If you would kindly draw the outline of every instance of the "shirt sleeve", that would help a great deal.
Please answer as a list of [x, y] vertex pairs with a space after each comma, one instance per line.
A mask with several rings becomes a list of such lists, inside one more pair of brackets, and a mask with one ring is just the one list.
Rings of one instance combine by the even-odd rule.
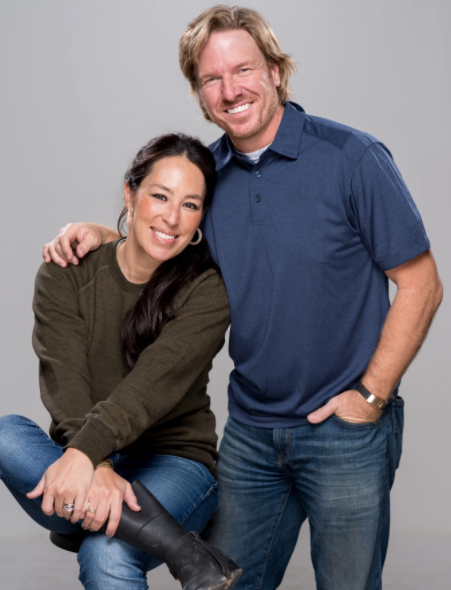
[[375, 143], [368, 147], [354, 171], [351, 183], [351, 198], [355, 221], [362, 240], [377, 265], [384, 271], [394, 268], [414, 258], [431, 247], [419, 213], [407, 187], [388, 150], [381, 143]]
[[105, 400], [95, 405], [86, 416], [83, 426], [68, 445], [86, 453], [94, 464], [109, 454], [133, 442], [147, 429], [177, 405], [223, 345], [225, 333], [230, 321], [230, 312], [228, 298], [222, 279], [215, 273], [208, 276], [197, 285], [185, 303], [179, 310], [176, 318], [166, 324], [156, 341], [142, 352], [134, 368]]
[[80, 428], [86, 415], [92, 409], [91, 383], [87, 360], [87, 332], [84, 320], [79, 313], [78, 298], [78, 289], [71, 271], [63, 269], [52, 263], [48, 264], [44, 263], [37, 273], [33, 303], [35, 319], [32, 340], [33, 347], [39, 359], [39, 374], [41, 398], [53, 421], [55, 438], [65, 446]]

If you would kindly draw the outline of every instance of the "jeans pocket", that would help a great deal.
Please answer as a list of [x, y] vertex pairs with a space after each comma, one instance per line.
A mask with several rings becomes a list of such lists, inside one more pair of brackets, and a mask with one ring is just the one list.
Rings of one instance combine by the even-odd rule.
[[371, 421], [365, 422], [353, 422], [345, 420], [339, 417], [335, 414], [332, 414], [332, 418], [338, 423], [344, 426], [354, 428], [368, 428], [375, 427], [379, 424]]
[[392, 424], [394, 441], [395, 453], [395, 470], [399, 467], [401, 455], [402, 455], [402, 446], [404, 423], [404, 400], [398, 395], [395, 400], [391, 404]]

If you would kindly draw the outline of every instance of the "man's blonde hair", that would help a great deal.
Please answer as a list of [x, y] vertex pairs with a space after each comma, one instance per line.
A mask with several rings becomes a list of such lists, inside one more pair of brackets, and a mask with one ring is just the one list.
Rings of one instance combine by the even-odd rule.
[[205, 46], [212, 32], [243, 29], [252, 36], [265, 58], [269, 66], [275, 63], [279, 66], [280, 84], [277, 90], [280, 103], [284, 105], [291, 96], [288, 84], [290, 76], [296, 69], [296, 64], [288, 54], [283, 53], [275, 35], [268, 23], [259, 12], [247, 8], [231, 7], [224, 5], [217, 5], [202, 13], [189, 23], [180, 40], [179, 47], [179, 64], [184, 75], [189, 81], [192, 93], [196, 95], [205, 118], [211, 120], [200, 97], [197, 76], [197, 63], [201, 52]]

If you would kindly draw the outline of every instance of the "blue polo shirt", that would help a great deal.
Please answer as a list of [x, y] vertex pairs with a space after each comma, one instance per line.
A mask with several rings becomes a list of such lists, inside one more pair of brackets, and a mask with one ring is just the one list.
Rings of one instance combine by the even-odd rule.
[[294, 427], [307, 423], [306, 416], [339, 393], [355, 386], [374, 352], [389, 308], [388, 280], [384, 272], [405, 263], [428, 249], [430, 245], [418, 211], [388, 149], [372, 136], [328, 120], [307, 115], [299, 105], [287, 103], [276, 137], [269, 148], [255, 165], [237, 153], [226, 134], [210, 146], [217, 163], [218, 182], [213, 200], [206, 217], [204, 230], [214, 259], [221, 268], [231, 305], [231, 326], [229, 350], [235, 366], [230, 376], [229, 393], [229, 413], [238, 421], [260, 427]]

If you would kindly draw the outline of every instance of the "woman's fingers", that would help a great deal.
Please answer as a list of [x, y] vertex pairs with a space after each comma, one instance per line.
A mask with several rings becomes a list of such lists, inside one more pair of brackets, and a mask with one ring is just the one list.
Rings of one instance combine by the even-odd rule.
[[108, 524], [106, 534], [108, 537], [112, 537], [115, 534], [121, 518], [122, 512], [122, 496], [117, 496], [111, 504], [110, 507]]
[[86, 530], [90, 529], [91, 526], [97, 512], [99, 505], [98, 500], [90, 499], [88, 500], [83, 521], [81, 524], [82, 528]]
[[55, 499], [54, 494], [49, 488], [45, 489], [41, 506], [42, 511], [48, 516], [52, 516], [55, 510], [54, 511], [55, 503]]
[[36, 487], [33, 490], [26, 494], [26, 496], [30, 499], [34, 499], [40, 496], [44, 493], [45, 485], [45, 476], [43, 476]]
[[83, 519], [85, 515], [85, 513], [87, 502], [87, 495], [82, 493], [78, 493], [75, 499], [74, 504], [74, 511], [72, 512], [71, 521], [74, 524]]
[[130, 508], [131, 510], [135, 511], [139, 511], [142, 509], [141, 508], [138, 503], [137, 499], [132, 489], [131, 485], [127, 481], [126, 491], [125, 491], [123, 499]]
[[109, 506], [107, 502], [101, 501], [98, 505], [95, 512], [94, 517], [89, 528], [89, 530], [93, 532], [97, 532], [103, 525], [107, 519], [109, 514]]

